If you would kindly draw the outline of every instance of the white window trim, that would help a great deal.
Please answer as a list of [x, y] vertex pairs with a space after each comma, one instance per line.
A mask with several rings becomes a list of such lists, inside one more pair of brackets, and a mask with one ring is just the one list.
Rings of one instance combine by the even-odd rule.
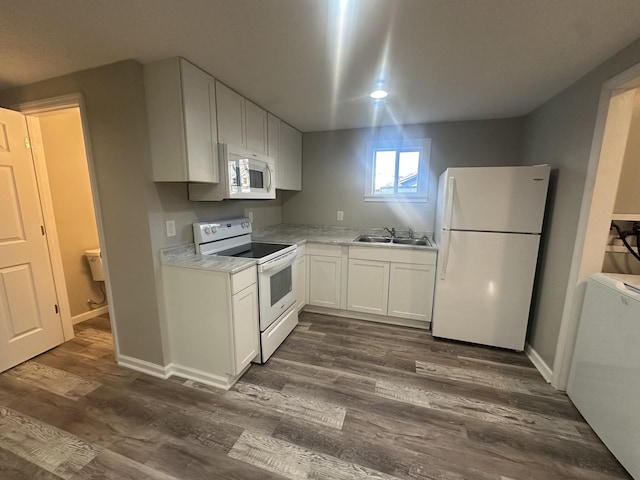
[[[365, 183], [364, 202], [405, 202], [424, 203], [428, 202], [428, 192], [429, 170], [431, 146], [431, 139], [425, 138], [420, 139], [380, 140], [366, 141], [365, 174]], [[373, 187], [374, 183], [373, 178], [373, 150], [385, 148], [394, 149], [402, 149], [421, 148], [422, 150], [418, 173], [418, 185], [419, 189], [418, 193], [406, 195], [400, 194], [396, 194], [384, 196], [373, 194]]]

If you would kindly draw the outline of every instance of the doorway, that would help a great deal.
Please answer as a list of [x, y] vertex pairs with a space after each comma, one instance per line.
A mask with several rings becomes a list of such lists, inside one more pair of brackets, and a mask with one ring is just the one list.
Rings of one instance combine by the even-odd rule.
[[50, 191], [70, 313], [73, 324], [107, 313], [108, 309], [104, 279], [100, 272], [101, 261], [99, 240], [81, 120], [79, 108], [73, 107], [36, 116], [39, 123], [47, 175], [42, 181], [48, 182]]
[[640, 221], [640, 207], [635, 214], [621, 214], [616, 212], [619, 186], [627, 149], [630, 144], [630, 134], [634, 119], [640, 112], [640, 63], [603, 84], [594, 132], [574, 251], [553, 369], [552, 385], [557, 389], [566, 390], [587, 281], [590, 276], [607, 268], [607, 245], [611, 242], [610, 229], [612, 220]]
[[[116, 359], [119, 352], [113, 312], [108, 309], [112, 304], [108, 270], [108, 256], [105, 246], [99, 198], [83, 99], [79, 93], [16, 105], [17, 109], [26, 116], [44, 219], [48, 230], [47, 240], [49, 247], [54, 280], [59, 299], [62, 324], [65, 331], [65, 341], [73, 337], [73, 325], [108, 312], [114, 340]], [[100, 251], [102, 271], [97, 277], [90, 264], [91, 252]]]

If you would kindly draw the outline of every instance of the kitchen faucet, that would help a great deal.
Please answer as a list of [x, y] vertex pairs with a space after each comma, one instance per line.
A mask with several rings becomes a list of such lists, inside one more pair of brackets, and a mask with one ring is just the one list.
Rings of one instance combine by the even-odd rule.
[[384, 227], [384, 231], [385, 230], [389, 233], [392, 238], [395, 238], [396, 236], [396, 231], [394, 227], [393, 227], [390, 229], [386, 227]]

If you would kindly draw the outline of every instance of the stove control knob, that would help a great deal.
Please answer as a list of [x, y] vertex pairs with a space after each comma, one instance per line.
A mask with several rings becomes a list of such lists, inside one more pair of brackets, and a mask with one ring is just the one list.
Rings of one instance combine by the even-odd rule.
[[204, 228], [204, 230], [205, 234], [209, 234], [211, 232], [211, 228], [208, 226]]
[[214, 226], [212, 226], [211, 229], [211, 233], [214, 234], [217, 232], [217, 228]]

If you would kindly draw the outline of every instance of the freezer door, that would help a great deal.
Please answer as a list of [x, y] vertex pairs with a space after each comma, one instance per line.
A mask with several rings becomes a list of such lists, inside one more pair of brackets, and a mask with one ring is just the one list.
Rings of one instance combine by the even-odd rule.
[[442, 198], [445, 206], [437, 213], [443, 216], [443, 229], [487, 231], [528, 233], [540, 233], [544, 214], [550, 170], [548, 165], [526, 167], [498, 167], [452, 168], [445, 171], [441, 184], [445, 190], [438, 198]]
[[539, 242], [539, 235], [452, 231], [446, 232], [438, 262], [432, 327], [434, 336], [511, 349], [520, 351], [524, 348]]

